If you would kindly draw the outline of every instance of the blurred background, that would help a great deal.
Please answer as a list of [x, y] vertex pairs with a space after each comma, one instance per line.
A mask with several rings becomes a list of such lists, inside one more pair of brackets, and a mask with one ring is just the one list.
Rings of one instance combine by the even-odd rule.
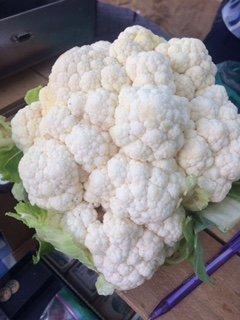
[[160, 26], [171, 36], [179, 37], [181, 36], [196, 37], [203, 40], [210, 30], [219, 7], [222, 1], [220, 0], [150, 0], [146, 1], [140, 0], [103, 0], [102, 2], [128, 8], [133, 10], [139, 14], [148, 18]]

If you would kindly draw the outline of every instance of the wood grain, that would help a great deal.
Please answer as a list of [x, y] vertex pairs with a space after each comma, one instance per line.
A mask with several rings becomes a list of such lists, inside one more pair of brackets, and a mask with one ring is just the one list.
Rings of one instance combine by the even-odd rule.
[[[200, 286], [171, 311], [160, 318], [163, 320], [238, 320], [240, 313], [240, 258], [236, 255], [214, 274], [214, 284], [203, 284]], [[136, 289], [126, 292], [118, 293], [143, 319], [147, 319], [150, 313], [163, 298], [175, 288], [182, 283], [182, 281], [192, 274], [192, 269], [188, 264], [184, 263], [182, 265], [169, 267], [163, 266], [156, 272], [152, 279]], [[221, 246], [221, 244], [204, 232], [201, 236], [205, 251], [207, 260], [218, 252]]]
[[24, 97], [26, 92], [30, 89], [35, 87], [39, 85], [45, 85], [46, 83], [46, 79], [40, 75], [33, 71], [28, 69], [28, 70], [7, 78], [0, 81], [0, 109], [1, 109], [19, 100]]
[[218, 238], [224, 242], [226, 242], [230, 240], [234, 235], [234, 234], [240, 230], [240, 223], [237, 225], [229, 231], [226, 233], [224, 233], [215, 228], [210, 231]]
[[54, 57], [35, 66], [31, 69], [35, 72], [38, 73], [38, 74], [46, 79], [48, 79], [48, 77], [51, 71], [52, 66], [56, 60], [57, 58], [58, 57]]

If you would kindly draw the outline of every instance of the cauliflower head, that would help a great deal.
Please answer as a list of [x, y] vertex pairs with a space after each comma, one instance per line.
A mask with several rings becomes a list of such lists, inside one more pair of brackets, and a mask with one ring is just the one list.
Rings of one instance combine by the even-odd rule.
[[191, 186], [191, 192], [197, 190], [204, 195], [205, 204], [209, 201], [218, 202], [224, 199], [234, 181], [240, 179], [240, 120], [236, 107], [229, 101], [225, 88], [215, 85], [216, 68], [201, 40], [188, 38], [166, 40], [154, 34], [149, 30], [140, 26], [132, 26], [124, 30], [113, 43], [102, 41], [80, 47], [75, 47], [62, 54], [53, 65], [47, 85], [39, 91], [39, 99], [19, 111], [12, 120], [12, 139], [24, 154], [19, 164], [19, 173], [30, 203], [48, 211], [59, 217], [61, 229], [66, 231], [68, 241], [74, 241], [74, 257], [78, 257], [77, 252], [85, 248], [83, 261], [95, 270], [117, 289], [124, 290], [135, 288], [151, 277], [156, 270], [175, 249], [182, 236], [182, 225], [185, 218], [185, 212], [182, 206], [189, 189], [189, 180], [194, 179], [195, 184]]

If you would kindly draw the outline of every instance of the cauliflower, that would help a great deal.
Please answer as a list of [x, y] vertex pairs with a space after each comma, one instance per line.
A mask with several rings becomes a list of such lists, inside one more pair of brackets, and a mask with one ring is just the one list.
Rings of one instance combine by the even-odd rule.
[[156, 270], [176, 249], [183, 235], [182, 227], [186, 221], [183, 205], [193, 210], [195, 205], [199, 208], [207, 205], [209, 201], [218, 202], [224, 199], [234, 181], [240, 179], [240, 117], [235, 106], [230, 102], [224, 88], [214, 84], [216, 68], [201, 40], [187, 38], [166, 40], [139, 26], [133, 26], [124, 30], [114, 42], [100, 41], [93, 44], [73, 48], [62, 54], [53, 65], [47, 85], [32, 96], [40, 98], [19, 111], [12, 120], [12, 140], [24, 153], [13, 147], [11, 157], [15, 151], [20, 160], [14, 182], [21, 182], [28, 195], [29, 203], [20, 203], [18, 214], [25, 223], [36, 228], [38, 237], [53, 244], [57, 248], [79, 260], [96, 271], [111, 285], [120, 290], [128, 290], [136, 287], [151, 277]]
[[173, 74], [170, 65], [169, 61], [160, 53], [153, 51], [147, 52], [141, 52], [136, 54], [129, 57], [126, 62], [126, 70], [127, 74], [132, 81], [132, 85], [137, 87], [152, 84], [157, 86], [161, 85], [165, 85], [172, 89], [173, 93], [175, 92], [175, 88]]
[[[103, 46], [108, 47], [108, 42], [103, 42], [100, 46], [94, 45], [92, 46], [86, 45], [82, 47], [75, 47], [62, 54], [55, 63], [52, 69], [47, 86], [40, 91], [40, 100], [44, 106], [43, 111], [46, 114], [48, 109], [55, 105], [62, 105], [66, 106], [71, 93], [82, 91], [87, 93], [91, 90], [95, 90], [102, 87], [102, 83], [107, 89], [120, 88], [122, 84], [126, 84], [128, 82], [126, 72], [122, 71], [121, 66], [116, 59], [109, 56], [108, 49]], [[118, 85], [115, 85], [112, 81], [119, 77]], [[113, 68], [115, 64], [117, 68]], [[120, 72], [120, 78], [119, 75], [119, 70]]]
[[139, 88], [129, 87], [122, 90], [119, 96], [119, 104], [115, 111], [115, 125], [110, 129], [110, 133], [117, 146], [122, 147], [122, 151], [131, 158], [146, 161], [151, 161], [174, 157], [183, 145], [184, 141], [183, 131], [187, 126], [189, 122], [188, 102], [185, 98], [173, 96], [168, 87], [164, 86], [159, 87], [149, 86], [144, 86]]
[[215, 83], [216, 66], [213, 63], [210, 55], [208, 55], [208, 52], [201, 40], [192, 38], [172, 38], [168, 42], [160, 43], [155, 49], [156, 51], [161, 53], [167, 57], [171, 63], [172, 69], [176, 74], [176, 94], [182, 96], [186, 97], [191, 99], [198, 90], [205, 88]]
[[102, 130], [107, 130], [114, 125], [114, 116], [115, 110], [118, 104], [118, 95], [111, 91], [102, 88], [95, 91], [90, 92], [87, 98], [84, 110], [84, 119], [88, 122], [98, 127]]
[[52, 139], [48, 140], [40, 140], [31, 147], [23, 156], [19, 164], [19, 173], [25, 189], [26, 189], [30, 203], [38, 205], [39, 207], [62, 212], [72, 209], [82, 200], [82, 185], [80, 181], [79, 169], [73, 158], [65, 146], [55, 140]]
[[94, 263], [98, 271], [104, 275], [105, 279], [116, 287], [122, 290], [128, 290], [138, 286], [151, 277], [158, 266], [164, 263], [165, 257], [164, 240], [149, 230], [135, 224], [127, 219], [121, 219], [108, 212], [104, 214], [103, 223], [97, 221], [88, 228], [88, 232], [86, 237], [85, 244], [92, 254]]
[[134, 160], [130, 160], [122, 154], [118, 154], [109, 160], [106, 167], [92, 172], [86, 185], [86, 191], [84, 197], [86, 201], [99, 205], [100, 204], [106, 209], [110, 208], [112, 212], [116, 215], [123, 218], [128, 218], [137, 224], [146, 225], [160, 221], [162, 221], [171, 216], [176, 208], [185, 189], [185, 175], [178, 167], [174, 160], [163, 160], [150, 164]]
[[88, 232], [88, 228], [94, 223], [97, 221], [98, 216], [97, 212], [91, 204], [83, 201], [78, 204], [74, 209], [68, 211], [64, 214], [61, 222], [65, 229], [69, 231], [74, 237], [77, 242], [84, 244]]
[[47, 138], [52, 138], [58, 140], [64, 141], [66, 135], [70, 133], [73, 127], [74, 126], [78, 124], [78, 119], [73, 115], [69, 109], [64, 107], [56, 106], [57, 107], [52, 107], [47, 114], [43, 117], [42, 118], [39, 125], [39, 135], [44, 138], [49, 139]]
[[39, 125], [42, 118], [41, 102], [33, 102], [32, 104], [24, 108], [19, 110], [17, 114], [14, 117], [11, 122], [12, 130], [12, 138], [15, 142], [18, 148], [24, 151], [28, 150], [34, 143], [35, 139], [39, 136]]
[[189, 175], [197, 177], [197, 185], [208, 193], [210, 201], [215, 202], [220, 202], [225, 198], [231, 187], [233, 181], [240, 179], [240, 118], [237, 112], [237, 108], [230, 101], [223, 86], [213, 85], [203, 90], [195, 99], [191, 100], [190, 108], [191, 118], [194, 122], [194, 128], [190, 129], [186, 134], [186, 141], [183, 147], [179, 152], [178, 157], [178, 161], [180, 165], [186, 172]]
[[65, 141], [66, 145], [69, 150], [73, 155], [75, 160], [85, 171], [90, 172], [96, 168], [101, 166], [105, 164], [110, 157], [116, 153], [117, 147], [112, 143], [110, 135], [106, 132], [102, 132], [93, 127], [84, 124], [80, 124], [73, 127], [71, 132], [65, 137]]
[[116, 58], [121, 64], [125, 63], [127, 58], [139, 52], [146, 51], [150, 51], [155, 49], [158, 44], [167, 42], [164, 39], [154, 34], [149, 30], [140, 26], [133, 26], [127, 28], [119, 34], [118, 38], [113, 42], [109, 49], [110, 56]]

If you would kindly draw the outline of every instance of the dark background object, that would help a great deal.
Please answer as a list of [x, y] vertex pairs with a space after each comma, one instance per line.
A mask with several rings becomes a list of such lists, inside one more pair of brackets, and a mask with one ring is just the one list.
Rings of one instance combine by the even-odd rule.
[[3, 78], [52, 56], [60, 53], [77, 44], [80, 45], [90, 42], [93, 37], [95, 22], [95, 11], [96, 0], [39, 0], [6, 0], [0, 2], [0, 78]]
[[158, 25], [144, 17], [129, 9], [112, 5], [105, 4], [98, 1], [97, 3], [96, 22], [95, 35], [91, 42], [95, 42], [101, 40], [106, 40], [111, 42], [117, 38], [120, 32], [121, 32], [126, 28], [133, 25], [140, 25], [145, 27], [149, 29], [154, 33], [167, 39], [169, 39], [169, 35]]
[[217, 64], [227, 60], [240, 61], [240, 40], [230, 32], [223, 21], [222, 16], [222, 9], [224, 5], [228, 2], [228, 0], [224, 0], [219, 9], [211, 30], [204, 41], [204, 45], [205, 44], [212, 58], [214, 63]]
[[29, 320], [38, 319], [49, 302], [58, 291], [63, 287], [63, 283], [58, 278], [43, 262], [39, 262], [36, 266], [32, 264], [31, 255], [29, 254], [11, 269], [0, 281], [0, 287], [4, 286], [10, 279], [15, 278], [19, 282], [20, 288], [18, 292], [13, 295], [8, 302], [0, 303], [0, 307], [9, 318], [15, 320]]
[[226, 61], [217, 65], [218, 69], [216, 77], [216, 83], [224, 86], [227, 91], [229, 97], [232, 102], [237, 106], [239, 114], [240, 112], [240, 62], [232, 61]]

